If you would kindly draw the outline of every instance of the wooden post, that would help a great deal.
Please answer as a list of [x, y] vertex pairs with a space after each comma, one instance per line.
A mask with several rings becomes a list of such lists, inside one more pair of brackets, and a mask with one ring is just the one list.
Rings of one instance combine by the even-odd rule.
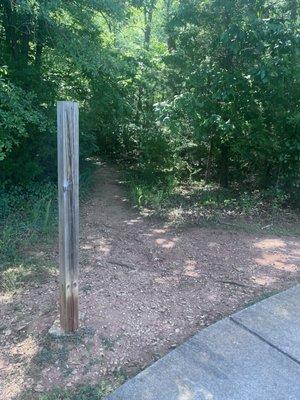
[[78, 329], [79, 323], [78, 296], [79, 245], [79, 117], [78, 104], [70, 101], [62, 101], [57, 103], [58, 157], [58, 190], [59, 212], [59, 254], [60, 276], [59, 280], [60, 290], [60, 322], [61, 328], [65, 333], [72, 332]]

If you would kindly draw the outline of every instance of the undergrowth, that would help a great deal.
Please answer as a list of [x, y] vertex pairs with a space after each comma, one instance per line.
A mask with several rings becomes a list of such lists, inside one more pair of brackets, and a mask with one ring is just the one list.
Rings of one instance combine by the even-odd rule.
[[[18, 289], [24, 282], [28, 281], [41, 282], [55, 271], [55, 266], [50, 262], [45, 260], [43, 254], [35, 258], [35, 249], [38, 242], [39, 249], [57, 239], [58, 206], [57, 205], [57, 186], [53, 183], [33, 183], [25, 187], [19, 186], [15, 186], [11, 189], [0, 188], [0, 290], [7, 291]], [[93, 169], [93, 165], [88, 165], [84, 171], [80, 178], [80, 195], [81, 199], [85, 197], [91, 184], [91, 178]]]
[[[87, 385], [78, 387], [74, 389], [62, 389], [58, 388], [53, 390], [50, 392], [34, 396], [34, 399], [39, 400], [101, 400], [113, 390], [111, 386], [108, 382], [104, 381], [96, 385]], [[23, 396], [21, 400], [32, 400], [32, 393], [28, 393]]]
[[165, 176], [164, 175], [158, 176], [154, 174], [144, 174], [139, 171], [132, 171], [130, 170], [125, 173], [126, 177], [126, 181], [130, 191], [130, 195], [133, 203], [141, 208], [146, 207], [152, 208], [156, 210], [160, 210], [166, 202], [171, 196], [174, 191], [178, 185], [176, 178], [169, 175]]
[[263, 190], [243, 190], [236, 188], [225, 189], [214, 183], [207, 183], [203, 180], [199, 181], [190, 180], [184, 184], [170, 179], [163, 182], [148, 181], [140, 179], [138, 175], [126, 172], [126, 175], [132, 201], [140, 210], [146, 211], [151, 215], [155, 215], [165, 218], [174, 223], [200, 223], [204, 225], [226, 224], [235, 228], [253, 231], [262, 230], [268, 233], [289, 234], [296, 235], [300, 234], [300, 230], [297, 226], [296, 221], [299, 217], [296, 211], [291, 209], [287, 206], [289, 200], [287, 195], [282, 191], [277, 189]]

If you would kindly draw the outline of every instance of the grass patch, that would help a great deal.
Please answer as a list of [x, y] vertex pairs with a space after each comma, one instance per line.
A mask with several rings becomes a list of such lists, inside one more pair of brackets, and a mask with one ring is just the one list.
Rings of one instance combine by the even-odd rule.
[[118, 338], [116, 338], [102, 337], [101, 340], [102, 345], [105, 350], [113, 351], [114, 348], [116, 343], [118, 340]]
[[104, 381], [96, 385], [85, 385], [70, 389], [62, 389], [58, 388], [46, 393], [39, 394], [35, 394], [31, 392], [24, 394], [21, 398], [21, 400], [30, 400], [34, 399], [39, 400], [101, 400], [113, 390], [112, 386], [108, 382]]
[[133, 203], [137, 205], [139, 208], [148, 207], [156, 210], [160, 210], [172, 194], [178, 182], [173, 178], [169, 176], [164, 176], [163, 174], [156, 176], [149, 176], [141, 174], [141, 172], [131, 170], [126, 172], [125, 177], [126, 182], [129, 188], [129, 192]]
[[40, 263], [28, 262], [26, 263], [17, 264], [9, 263], [0, 273], [0, 291], [6, 292], [10, 292], [15, 291], [21, 288], [24, 284], [33, 282], [36, 283], [45, 283], [50, 276], [56, 275], [57, 269], [53, 264], [47, 263]]
[[68, 361], [70, 353], [78, 346], [84, 346], [89, 354], [88, 362], [84, 360], [81, 362], [85, 363], [86, 374], [92, 366], [101, 363], [101, 360], [93, 357], [92, 350], [90, 347], [90, 342], [85, 340], [93, 337], [96, 331], [92, 328], [84, 327], [79, 329], [76, 333], [56, 338], [53, 337], [49, 334], [44, 337], [39, 352], [35, 355], [30, 368], [30, 374], [37, 381], [42, 370], [52, 365], [57, 365], [65, 377], [69, 376], [74, 370], [69, 366]]
[[57, 218], [56, 191], [55, 185], [51, 184], [44, 184], [43, 186], [35, 185], [26, 188], [16, 187], [12, 190], [8, 191], [1, 190], [0, 193], [0, 262], [4, 263], [19, 260], [21, 259], [20, 255], [29, 247], [33, 245], [38, 240], [43, 240], [52, 236], [55, 227], [55, 223]]
[[[57, 239], [58, 212], [57, 197], [57, 186], [53, 183], [33, 183], [25, 187], [18, 186], [8, 189], [0, 188], [0, 290], [5, 291], [10, 291], [19, 289], [25, 282], [43, 282], [55, 272], [55, 267], [50, 263], [45, 261], [45, 256], [43, 253], [38, 255], [34, 251], [38, 244], [39, 249]], [[93, 164], [88, 164], [80, 177], [80, 196], [81, 200], [86, 196], [92, 183], [92, 173], [94, 169]]]

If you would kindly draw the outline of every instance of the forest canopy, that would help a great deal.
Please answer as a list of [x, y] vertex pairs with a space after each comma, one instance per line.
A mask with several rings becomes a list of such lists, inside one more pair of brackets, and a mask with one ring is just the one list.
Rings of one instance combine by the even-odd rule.
[[2, 188], [39, 182], [56, 181], [56, 146], [55, 101], [72, 99], [80, 102], [81, 116], [81, 158], [83, 163], [87, 157], [98, 156], [118, 162], [132, 171], [134, 178], [152, 187], [167, 188], [188, 180], [214, 182], [225, 188], [264, 190], [280, 190], [295, 200], [299, 194], [300, 119], [299, 98], [299, 5], [297, 0], [82, 0], [73, 1], [52, 0], [2, 0], [0, 6], [0, 179]]

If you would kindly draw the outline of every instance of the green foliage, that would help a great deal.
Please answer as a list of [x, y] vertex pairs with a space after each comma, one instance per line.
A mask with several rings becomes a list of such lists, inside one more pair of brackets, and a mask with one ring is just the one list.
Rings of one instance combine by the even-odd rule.
[[[252, 2], [241, 0], [177, 1], [167, 0], [155, 2], [134, 2], [141, 14], [135, 12], [131, 18], [135, 26], [147, 28], [147, 24], [151, 24], [150, 39], [145, 37], [138, 50], [134, 43], [135, 60], [130, 59], [131, 75], [126, 81], [126, 109], [112, 131], [107, 129], [98, 136], [100, 152], [106, 146], [104, 154], [130, 166], [134, 172], [130, 179], [134, 199], [138, 204], [157, 203], [167, 196], [170, 181], [204, 180], [241, 190], [283, 192], [285, 201], [295, 205], [299, 202], [300, 162], [299, 87], [299, 53], [297, 49], [299, 20], [292, 1], [271, 2], [267, 0]], [[130, 55], [130, 47], [121, 41], [121, 45]], [[151, 8], [153, 13], [151, 22], [147, 19]], [[122, 31], [133, 41], [126, 27]]]
[[[49, 262], [39, 259], [39, 251], [36, 250], [36, 244], [39, 243], [39, 248], [50, 241], [57, 230], [57, 188], [55, 184], [51, 183], [41, 185], [40, 183], [31, 183], [30, 185], [24, 186], [15, 186], [10, 189], [4, 188], [0, 188], [0, 290], [9, 291], [17, 290], [23, 286], [25, 282], [42, 282], [57, 270]], [[88, 164], [80, 177], [80, 196], [82, 201], [89, 191], [92, 181], [92, 174], [94, 167], [92, 164]]]
[[43, 132], [46, 128], [44, 121], [42, 112], [34, 107], [34, 95], [26, 92], [20, 88], [6, 80], [3, 76], [0, 75], [0, 102], [1, 106], [0, 113], [0, 161], [4, 159], [7, 154], [12, 151], [13, 147], [18, 145], [23, 138], [28, 136], [30, 130], [38, 128]]
[[300, 147], [299, 136], [299, 18], [296, 0], [271, 1], [221, 0], [196, 1], [192, 0], [86, 1], [68, 2], [60, 0], [21, 0], [13, 2], [5, 0], [0, 5], [0, 172], [1, 187], [26, 186], [31, 182], [56, 182], [56, 154], [55, 101], [62, 99], [77, 99], [81, 108], [81, 169], [85, 168], [85, 159], [97, 154], [120, 162], [132, 171], [134, 196], [138, 202], [146, 203], [152, 189], [157, 202], [170, 192], [169, 188], [183, 181], [192, 180], [220, 184], [223, 188], [239, 187], [240, 191], [269, 189], [284, 192], [288, 201], [296, 204], [299, 194]]
[[35, 245], [38, 240], [40, 245], [46, 242], [54, 234], [56, 218], [56, 189], [53, 184], [49, 184], [41, 186], [33, 184], [27, 188], [16, 186], [10, 190], [0, 189], [0, 290], [5, 291], [14, 291], [19, 289], [27, 282], [43, 282], [56, 270], [47, 262], [38, 260], [38, 253], [35, 249]]
[[[109, 383], [104, 381], [94, 386], [89, 385], [81, 386], [74, 389], [54, 389], [53, 391], [43, 394], [38, 395], [37, 400], [100, 400], [104, 398], [104, 396], [109, 394], [112, 389]], [[28, 396], [26, 395], [23, 396], [22, 400], [27, 400], [31, 399], [32, 394], [29, 393]]]
[[[0, 6], [0, 157], [1, 166], [0, 171], [1, 185], [26, 184], [31, 181], [56, 180], [56, 159], [55, 104], [58, 99], [77, 99], [81, 106], [81, 159], [91, 155], [97, 150], [95, 135], [93, 131], [95, 124], [90, 122], [95, 110], [98, 94], [107, 94], [103, 101], [107, 110], [112, 106], [106, 101], [113, 89], [119, 91], [115, 76], [121, 67], [121, 59], [110, 46], [110, 24], [114, 22], [119, 24], [127, 16], [124, 2], [118, 0], [110, 1], [96, 1], [68, 2], [57, 0], [46, 1], [42, 0], [22, 0], [15, 2], [4, 0]], [[102, 122], [99, 115], [98, 126]]]
[[38, 283], [45, 283], [51, 276], [55, 275], [57, 271], [56, 267], [51, 264], [45, 263], [34, 262], [30, 262], [20, 263], [15, 262], [9, 264], [9, 268], [6, 263], [5, 269], [1, 268], [0, 271], [0, 290], [3, 292], [15, 292], [24, 287], [24, 286], [33, 282]]
[[8, 191], [4, 189], [0, 190], [0, 207], [1, 211], [0, 216], [0, 262], [16, 261], [20, 253], [25, 250], [39, 238], [49, 236], [53, 231], [54, 222], [56, 219], [56, 189], [54, 185], [50, 184], [42, 186], [32, 184], [29, 188], [15, 186], [14, 188]]
[[224, 186], [228, 186], [230, 182], [238, 182], [261, 188], [275, 186], [291, 191], [297, 188], [299, 181], [299, 132], [294, 119], [299, 107], [299, 81], [296, 66], [296, 43], [297, 39], [288, 10], [283, 8], [289, 4], [273, 4], [265, 0], [258, 3], [242, 1], [217, 1], [202, 2], [181, 2], [177, 12], [170, 24], [176, 41], [176, 49], [166, 59], [169, 70], [169, 82], [176, 87], [177, 94], [164, 105], [163, 116], [170, 130], [176, 129], [189, 135], [196, 148], [184, 155], [189, 164], [199, 164], [205, 176], [218, 181]]

